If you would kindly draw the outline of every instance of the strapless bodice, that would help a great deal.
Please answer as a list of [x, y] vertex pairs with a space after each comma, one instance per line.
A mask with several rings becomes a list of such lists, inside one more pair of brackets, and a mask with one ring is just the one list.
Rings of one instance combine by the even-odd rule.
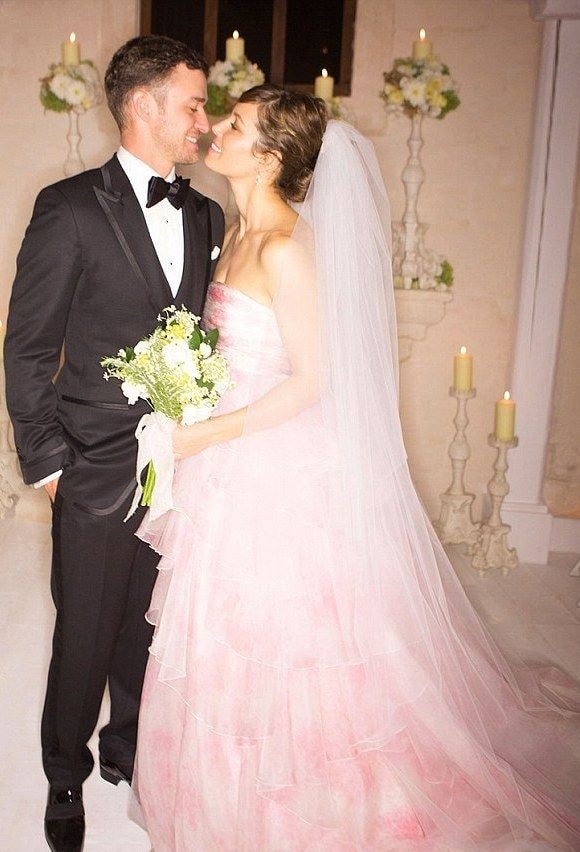
[[237, 289], [220, 282], [214, 281], [209, 286], [203, 318], [203, 324], [206, 329], [217, 328], [219, 332], [218, 348], [228, 360], [230, 367], [240, 378], [240, 374], [253, 375], [285, 376], [290, 374], [290, 364], [279, 331], [274, 311], [269, 307], [259, 302]]

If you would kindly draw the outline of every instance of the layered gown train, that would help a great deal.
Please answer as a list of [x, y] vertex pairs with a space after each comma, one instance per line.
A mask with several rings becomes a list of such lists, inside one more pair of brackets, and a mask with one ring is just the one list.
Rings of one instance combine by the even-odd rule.
[[[406, 468], [398, 476], [397, 488], [381, 483], [385, 501], [374, 510], [375, 565], [365, 575], [364, 566], [344, 565], [344, 530], [334, 528], [328, 504], [335, 460], [320, 436], [320, 413], [316, 405], [281, 424], [212, 448], [177, 465], [173, 510], [155, 522], [145, 519], [139, 534], [163, 556], [148, 618], [156, 625], [142, 699], [134, 791], [154, 852], [331, 852], [421, 850], [444, 852], [579, 849], [578, 785], [569, 737], [574, 714], [557, 711], [525, 669], [516, 674], [502, 657], [469, 604], [426, 517], [409, 532], [405, 515], [419, 503]], [[288, 376], [289, 364], [273, 311], [240, 291], [216, 282], [210, 285], [204, 322], [220, 329], [220, 348], [230, 361], [234, 385], [221, 402], [222, 413], [236, 409]]]

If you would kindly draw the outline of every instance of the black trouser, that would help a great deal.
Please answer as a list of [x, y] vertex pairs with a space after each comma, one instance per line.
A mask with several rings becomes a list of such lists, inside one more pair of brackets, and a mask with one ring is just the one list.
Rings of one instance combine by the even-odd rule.
[[152, 631], [144, 618], [157, 574], [158, 556], [133, 534], [144, 514], [141, 509], [126, 523], [122, 522], [130, 505], [128, 499], [116, 512], [103, 516], [90, 514], [57, 493], [53, 509], [53, 549], [51, 589], [57, 612], [41, 733], [44, 770], [51, 785], [59, 789], [79, 787], [92, 771], [94, 760], [87, 745], [96, 725], [106, 684], [108, 679], [111, 704], [110, 722], [100, 732], [100, 756], [116, 763], [130, 773], [133, 767], [140, 696]]

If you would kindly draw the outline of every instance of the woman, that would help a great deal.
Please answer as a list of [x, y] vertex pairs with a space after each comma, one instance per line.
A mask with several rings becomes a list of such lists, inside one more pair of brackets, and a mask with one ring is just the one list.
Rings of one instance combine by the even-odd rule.
[[421, 507], [410, 480], [397, 411], [397, 362], [386, 197], [373, 149], [351, 126], [328, 120], [321, 100], [263, 85], [243, 95], [230, 118], [216, 125], [206, 164], [229, 179], [241, 217], [228, 235], [205, 309], [205, 324], [220, 327], [220, 347], [230, 360], [234, 384], [210, 422], [174, 429], [173, 448], [180, 459], [174, 489], [175, 511], [143, 524], [139, 534], [164, 556], [149, 615], [156, 628], [143, 695], [135, 789], [155, 852], [223, 851], [280, 852], [370, 850], [515, 850], [580, 849], [575, 766], [560, 743], [564, 717], [526, 681], [517, 681], [472, 610]]

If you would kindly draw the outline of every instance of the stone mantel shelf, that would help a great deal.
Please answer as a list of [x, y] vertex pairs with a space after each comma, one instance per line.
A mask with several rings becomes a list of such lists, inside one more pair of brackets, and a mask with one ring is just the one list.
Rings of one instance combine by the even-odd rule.
[[445, 315], [446, 305], [453, 300], [453, 293], [449, 291], [395, 289], [395, 299], [397, 315], [399, 350], [399, 361], [403, 362], [411, 356], [413, 343], [424, 339], [429, 327], [442, 321]]

